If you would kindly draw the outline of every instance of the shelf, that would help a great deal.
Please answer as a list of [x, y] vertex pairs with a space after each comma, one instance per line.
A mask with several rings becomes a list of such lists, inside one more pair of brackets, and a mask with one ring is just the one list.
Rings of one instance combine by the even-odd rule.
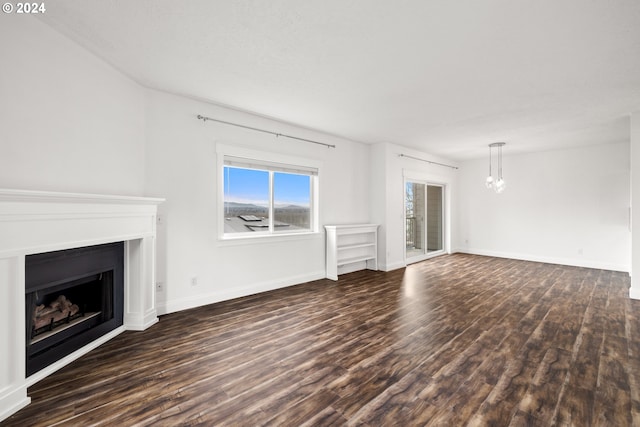
[[343, 232], [352, 232], [359, 233], [364, 232], [360, 229], [370, 229], [367, 231], [377, 231], [378, 224], [344, 224], [342, 225], [324, 225], [325, 229], [339, 230]]
[[355, 224], [351, 225], [331, 225], [325, 226], [326, 232], [326, 277], [333, 280], [338, 280], [338, 275], [344, 273], [355, 271], [364, 268], [377, 270], [377, 234], [378, 224]]
[[338, 245], [337, 250], [344, 250], [362, 248], [371, 247], [375, 247], [377, 243], [371, 242], [369, 243], [356, 244], [350, 245], [339, 246]]

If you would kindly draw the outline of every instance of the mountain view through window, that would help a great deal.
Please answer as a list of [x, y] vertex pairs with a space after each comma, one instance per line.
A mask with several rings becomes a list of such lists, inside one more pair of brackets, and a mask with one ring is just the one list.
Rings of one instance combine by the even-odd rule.
[[[225, 233], [272, 232], [302, 231], [311, 229], [311, 191], [312, 177], [308, 175], [226, 166], [224, 166], [224, 199]], [[273, 220], [268, 216], [273, 212]]]

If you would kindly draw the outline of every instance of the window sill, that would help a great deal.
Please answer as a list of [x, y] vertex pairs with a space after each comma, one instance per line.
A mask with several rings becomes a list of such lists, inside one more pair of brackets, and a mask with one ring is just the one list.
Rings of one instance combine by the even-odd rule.
[[232, 246], [245, 245], [266, 244], [302, 240], [313, 240], [321, 238], [324, 234], [318, 230], [317, 232], [306, 232], [282, 234], [266, 234], [251, 236], [252, 235], [247, 235], [228, 237], [227, 236], [218, 238], [218, 247]]

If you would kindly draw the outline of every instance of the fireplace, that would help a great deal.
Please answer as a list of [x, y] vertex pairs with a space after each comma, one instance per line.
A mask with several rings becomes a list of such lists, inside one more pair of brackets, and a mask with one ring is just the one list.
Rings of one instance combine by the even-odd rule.
[[[126, 330], [135, 331], [145, 330], [158, 321], [155, 299], [156, 224], [162, 224], [157, 218], [157, 205], [165, 200], [156, 198], [0, 189], [0, 361], [0, 422], [30, 402], [27, 388]], [[117, 249], [116, 261], [78, 261], [105, 248]], [[34, 305], [40, 316], [34, 319]], [[63, 310], [50, 316], [62, 305]]]
[[25, 273], [26, 376], [29, 376], [66, 356], [123, 324], [123, 266], [124, 242], [114, 243], [25, 256]]

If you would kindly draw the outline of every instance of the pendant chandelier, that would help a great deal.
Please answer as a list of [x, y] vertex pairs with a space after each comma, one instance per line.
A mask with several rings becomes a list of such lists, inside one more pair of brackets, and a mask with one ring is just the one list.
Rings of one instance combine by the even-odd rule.
[[[497, 193], [502, 193], [505, 189], [506, 183], [502, 175], [502, 147], [507, 143], [501, 142], [497, 142], [495, 143], [489, 144], [490, 153], [489, 158], [489, 176], [486, 178], [485, 185], [488, 189], [493, 189]], [[493, 149], [495, 148], [497, 152], [497, 177], [494, 179], [492, 171], [492, 167]]]

